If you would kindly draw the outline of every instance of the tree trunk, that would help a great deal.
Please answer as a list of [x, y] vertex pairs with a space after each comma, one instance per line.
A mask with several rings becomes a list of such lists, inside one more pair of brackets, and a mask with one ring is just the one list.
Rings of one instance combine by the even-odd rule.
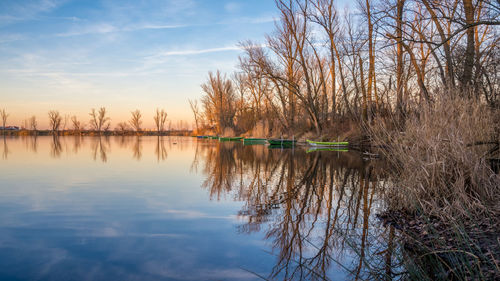
[[[461, 81], [461, 86], [463, 90], [470, 85], [472, 77], [472, 73], [474, 65], [475, 48], [474, 37], [474, 27], [469, 27], [466, 32], [467, 38], [467, 42], [466, 49], [464, 57], [464, 64], [462, 76]], [[472, 0], [463, 0], [464, 9], [465, 13], [466, 20], [466, 24], [469, 25], [473, 24], [474, 20], [474, 8]]]
[[397, 94], [396, 109], [398, 113], [400, 121], [403, 120], [405, 112], [405, 107], [403, 104], [403, 54], [402, 35], [402, 31], [403, 13], [405, 0], [398, 0], [397, 4], [396, 27], [397, 52], [396, 77], [396, 88]]

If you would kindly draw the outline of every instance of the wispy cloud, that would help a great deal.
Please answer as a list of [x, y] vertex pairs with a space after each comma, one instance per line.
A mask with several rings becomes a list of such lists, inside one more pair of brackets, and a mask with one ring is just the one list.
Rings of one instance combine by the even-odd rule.
[[144, 24], [142, 25], [134, 26], [127, 28], [126, 28], [122, 30], [129, 31], [146, 29], [174, 29], [178, 28], [189, 27], [189, 25], [170, 25], [152, 24]]
[[74, 30], [75, 31], [70, 31], [56, 34], [57, 37], [62, 37], [77, 36], [91, 34], [103, 34], [118, 31], [118, 28], [110, 24], [105, 23], [101, 23], [99, 24], [94, 24], [89, 26], [83, 27], [84, 28], [80, 27], [79, 28]]
[[178, 56], [193, 55], [210, 53], [219, 52], [230, 51], [234, 51], [241, 50], [241, 48], [237, 46], [227, 46], [225, 47], [212, 48], [202, 49], [189, 50], [169, 51], [163, 52], [158, 55], [163, 56]]
[[39, 14], [49, 12], [55, 9], [61, 5], [65, 1], [61, 0], [41, 0], [39, 1], [26, 1], [28, 2], [15, 1], [11, 4], [6, 6], [3, 11], [0, 15], [0, 24], [8, 24], [19, 21], [30, 20], [36, 18]]
[[5, 43], [22, 40], [26, 38], [26, 37], [20, 34], [2, 34], [2, 36], [0, 38], [0, 45], [1, 43]]
[[41, 17], [44, 18], [48, 19], [63, 20], [75, 22], [82, 21], [82, 19], [78, 17], [74, 16], [71, 16], [67, 17], [64, 16], [60, 17]]
[[118, 32], [127, 32], [141, 30], [149, 30], [170, 29], [174, 29], [187, 27], [190, 25], [174, 25], [152, 24], [147, 23], [145, 24], [133, 25], [121, 27], [108, 23], [101, 23], [84, 26], [79, 26], [70, 31], [56, 34], [57, 37], [66, 37], [86, 35], [97, 34], [104, 34]]
[[228, 12], [236, 12], [240, 10], [241, 8], [241, 4], [239, 3], [234, 2], [230, 2], [225, 4], [224, 9]]

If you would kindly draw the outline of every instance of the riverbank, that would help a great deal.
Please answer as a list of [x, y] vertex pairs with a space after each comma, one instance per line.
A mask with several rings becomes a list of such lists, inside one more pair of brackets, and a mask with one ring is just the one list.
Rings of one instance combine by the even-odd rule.
[[378, 215], [385, 226], [391, 226], [397, 229], [401, 235], [408, 275], [410, 280], [500, 280], [500, 244], [498, 238], [498, 232], [500, 225], [497, 212], [496, 216], [486, 216], [479, 220], [472, 216], [451, 220], [444, 220], [440, 217], [421, 214], [404, 213], [399, 211], [388, 211]]

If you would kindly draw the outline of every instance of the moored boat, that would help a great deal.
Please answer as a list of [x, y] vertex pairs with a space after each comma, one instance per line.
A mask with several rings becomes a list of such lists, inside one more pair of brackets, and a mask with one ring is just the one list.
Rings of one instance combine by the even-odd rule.
[[328, 147], [335, 146], [333, 147], [344, 146], [348, 146], [349, 144], [349, 142], [319, 142], [315, 141], [307, 140], [308, 144], [312, 145], [313, 146], [324, 147]]
[[265, 144], [267, 141], [267, 139], [261, 138], [245, 138], [243, 139], [243, 143], [244, 145], [261, 144]]
[[239, 141], [243, 138], [241, 137], [219, 137], [219, 141]]
[[267, 141], [270, 145], [277, 146], [293, 146], [296, 144], [296, 140], [292, 139], [268, 139]]

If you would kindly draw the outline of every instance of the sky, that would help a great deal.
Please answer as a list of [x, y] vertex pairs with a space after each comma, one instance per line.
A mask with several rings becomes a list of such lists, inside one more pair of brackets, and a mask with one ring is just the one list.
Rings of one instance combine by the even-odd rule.
[[106, 107], [112, 120], [112, 129], [119, 122], [129, 120], [131, 111], [138, 109], [142, 111], [144, 119], [143, 127], [152, 129], [154, 109], [164, 108], [174, 123], [180, 120], [193, 121], [188, 99], [199, 99], [202, 94], [200, 86], [206, 79], [209, 71], [220, 70], [227, 73], [237, 70], [238, 56], [243, 53], [238, 47], [239, 42], [250, 39], [262, 43], [266, 35], [272, 32], [278, 14], [273, 0], [97, 0], [0, 0], [0, 109], [4, 107], [9, 114], [8, 125], [20, 125], [26, 119], [33, 115], [37, 116], [40, 129], [48, 126], [47, 111], [58, 110], [63, 115], [76, 116], [88, 124], [90, 108]]

